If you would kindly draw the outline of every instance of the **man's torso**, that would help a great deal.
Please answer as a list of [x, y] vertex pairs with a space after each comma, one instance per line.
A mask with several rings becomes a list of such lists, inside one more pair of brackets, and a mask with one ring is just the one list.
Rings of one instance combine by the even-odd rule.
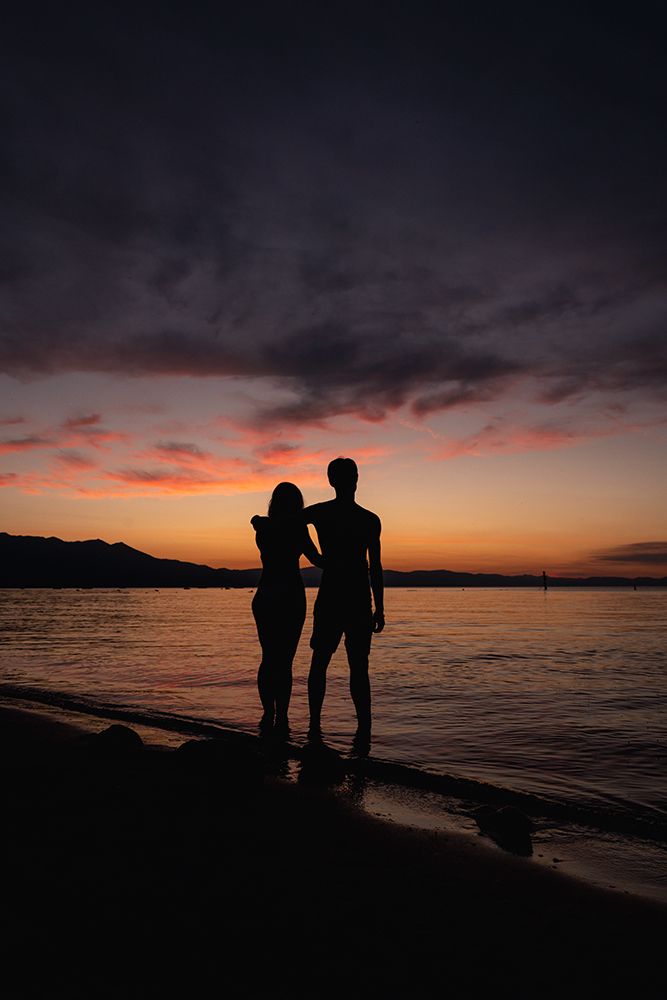
[[368, 563], [368, 550], [374, 539], [379, 536], [380, 522], [378, 516], [357, 504], [334, 500], [310, 506], [306, 510], [306, 520], [315, 527], [325, 564], [319, 593], [337, 592], [351, 595], [367, 596], [369, 592]]

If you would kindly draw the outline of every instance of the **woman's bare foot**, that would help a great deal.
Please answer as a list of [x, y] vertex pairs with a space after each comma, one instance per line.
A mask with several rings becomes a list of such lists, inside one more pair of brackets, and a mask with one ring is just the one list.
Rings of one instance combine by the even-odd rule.
[[280, 714], [276, 716], [274, 728], [274, 735], [281, 739], [288, 739], [290, 734], [290, 730], [288, 716], [285, 714]]

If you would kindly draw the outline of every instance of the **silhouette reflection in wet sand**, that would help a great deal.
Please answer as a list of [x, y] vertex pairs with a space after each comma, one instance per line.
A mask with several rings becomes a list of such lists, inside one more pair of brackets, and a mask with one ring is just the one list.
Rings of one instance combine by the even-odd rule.
[[298, 562], [303, 553], [315, 566], [322, 566], [321, 557], [310, 537], [303, 513], [303, 496], [296, 485], [283, 481], [274, 489], [266, 516], [256, 515], [251, 519], [262, 561], [262, 574], [252, 604], [262, 655], [257, 681], [264, 714], [260, 725], [265, 732], [275, 724], [277, 734], [288, 735], [288, 711], [292, 687], [292, 665], [305, 620], [306, 602], [304, 586]]
[[[367, 753], [370, 746], [371, 716], [371, 695], [369, 677], [369, 659], [372, 635], [384, 629], [383, 578], [380, 541], [381, 525], [379, 517], [356, 503], [355, 496], [358, 480], [358, 469], [353, 459], [338, 457], [330, 463], [327, 471], [329, 483], [335, 491], [335, 499], [310, 506], [305, 511], [305, 521], [316, 529], [324, 563], [322, 578], [314, 609], [313, 630], [310, 645], [313, 652], [308, 682], [310, 721], [309, 737], [312, 741], [320, 737], [321, 713], [326, 690], [326, 674], [329, 663], [343, 636], [350, 670], [350, 691], [355, 708], [358, 726], [354, 750], [361, 754]], [[375, 607], [372, 611], [371, 590]]]

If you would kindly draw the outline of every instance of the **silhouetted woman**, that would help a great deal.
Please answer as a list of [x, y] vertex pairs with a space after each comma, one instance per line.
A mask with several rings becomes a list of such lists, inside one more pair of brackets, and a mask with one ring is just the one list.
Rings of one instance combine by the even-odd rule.
[[262, 726], [267, 727], [275, 721], [278, 727], [286, 729], [292, 685], [292, 665], [305, 620], [306, 602], [304, 586], [299, 567], [300, 556], [304, 554], [315, 565], [322, 565], [321, 557], [310, 537], [303, 515], [304, 503], [301, 491], [293, 483], [281, 482], [274, 489], [269, 505], [267, 517], [256, 515], [251, 519], [255, 532], [263, 568], [258, 587], [252, 602], [252, 607], [262, 651], [262, 657], [257, 679], [260, 698], [264, 711]]

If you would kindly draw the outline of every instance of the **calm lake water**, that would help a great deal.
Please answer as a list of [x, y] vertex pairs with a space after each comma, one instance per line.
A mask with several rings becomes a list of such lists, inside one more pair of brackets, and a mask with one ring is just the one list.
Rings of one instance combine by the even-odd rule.
[[[374, 704], [373, 755], [432, 770], [459, 775], [562, 800], [654, 814], [667, 812], [667, 590], [641, 590], [389, 589], [386, 595], [387, 629], [373, 641], [371, 668]], [[0, 681], [82, 697], [90, 703], [123, 706], [217, 722], [255, 732], [260, 713], [255, 683], [258, 649], [248, 590], [166, 590], [0, 591]], [[323, 723], [326, 740], [347, 752], [354, 732], [354, 714], [347, 688], [346, 660], [342, 648], [331, 665]], [[295, 664], [295, 683], [290, 716], [294, 741], [304, 739], [307, 726], [306, 680], [309, 658], [309, 618]], [[308, 589], [309, 613], [316, 592]]]

